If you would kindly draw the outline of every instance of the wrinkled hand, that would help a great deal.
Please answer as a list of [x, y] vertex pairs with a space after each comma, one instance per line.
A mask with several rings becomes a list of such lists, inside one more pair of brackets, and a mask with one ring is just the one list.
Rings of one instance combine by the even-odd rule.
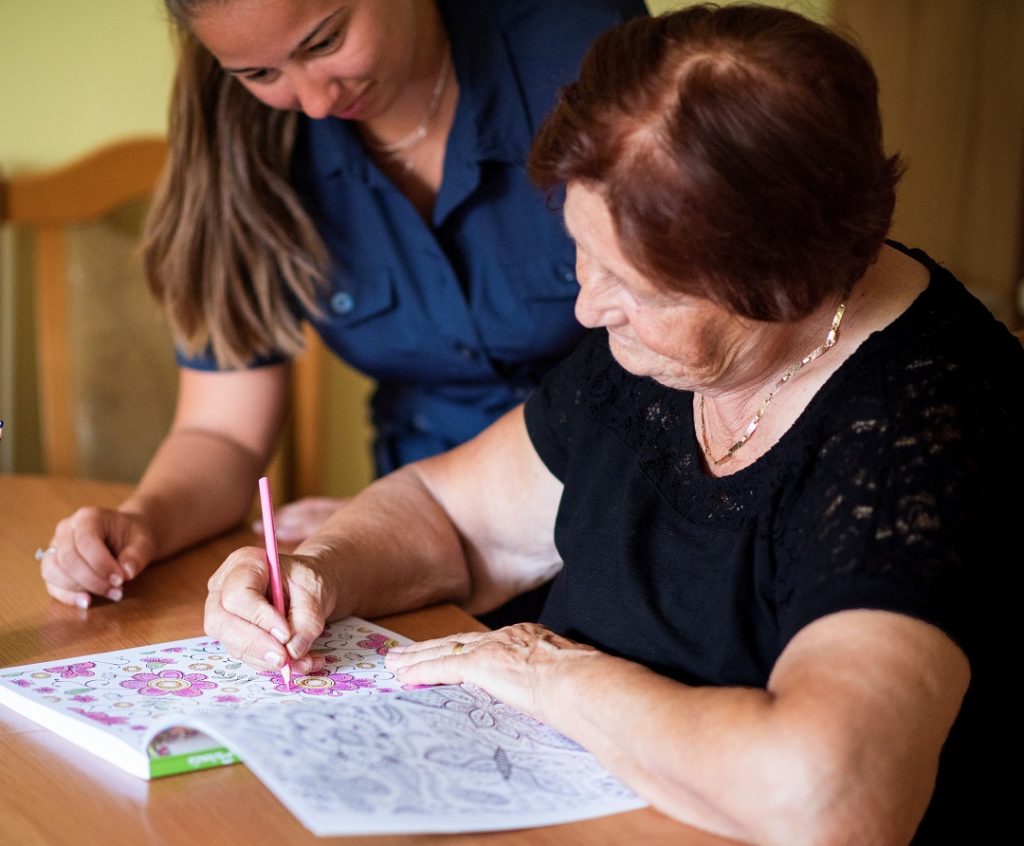
[[387, 668], [394, 671], [401, 684], [457, 684], [467, 682], [482, 688], [512, 707], [537, 719], [544, 720], [545, 688], [567, 661], [602, 656], [596, 649], [565, 638], [538, 624], [521, 623], [486, 633], [464, 633], [390, 649], [385, 659]]
[[[274, 522], [277, 538], [280, 542], [297, 544], [313, 534], [338, 508], [346, 503], [347, 499], [321, 497], [306, 497], [284, 505], [276, 512]], [[252, 524], [253, 531], [263, 534], [262, 521], [258, 520]]]
[[324, 657], [309, 654], [309, 648], [322, 631], [327, 617], [334, 607], [335, 601], [317, 568], [317, 561], [309, 556], [280, 554], [282, 581], [288, 615], [286, 619], [267, 598], [270, 574], [265, 551], [258, 547], [244, 547], [230, 554], [209, 580], [205, 614], [205, 632], [220, 641], [231, 655], [258, 669], [279, 669], [290, 656], [293, 670], [306, 674], [323, 667]]
[[88, 609], [92, 601], [92, 594], [117, 602], [122, 598], [124, 584], [133, 579], [150, 563], [155, 553], [155, 541], [149, 528], [139, 516], [105, 508], [85, 507], [59, 522], [48, 545], [57, 551], [45, 553], [40, 562], [40, 571], [50, 595], [61, 602]]

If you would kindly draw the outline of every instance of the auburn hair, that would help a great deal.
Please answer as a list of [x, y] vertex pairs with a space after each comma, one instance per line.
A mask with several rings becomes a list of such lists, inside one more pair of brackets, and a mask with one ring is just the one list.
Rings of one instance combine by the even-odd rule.
[[535, 140], [528, 165], [534, 182], [549, 192], [576, 179], [599, 191], [608, 204], [623, 255], [658, 286], [712, 299], [742, 316], [766, 322], [800, 319], [858, 279], [873, 262], [891, 225], [897, 183], [903, 170], [898, 156], [884, 155], [875, 73], [853, 42], [796, 13], [768, 6], [703, 4], [654, 17], [630, 19], [599, 36], [583, 60], [578, 81], [566, 86]]

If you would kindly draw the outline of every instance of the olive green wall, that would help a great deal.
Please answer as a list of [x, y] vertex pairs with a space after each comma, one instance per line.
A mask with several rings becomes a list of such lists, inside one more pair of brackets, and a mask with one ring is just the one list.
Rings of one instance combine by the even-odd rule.
[[0, 0], [0, 166], [8, 172], [55, 164], [107, 140], [128, 134], [164, 132], [173, 57], [161, 0]]

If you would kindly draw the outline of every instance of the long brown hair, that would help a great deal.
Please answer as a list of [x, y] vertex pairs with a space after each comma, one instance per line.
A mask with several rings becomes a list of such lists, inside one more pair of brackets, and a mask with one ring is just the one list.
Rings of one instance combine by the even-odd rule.
[[849, 40], [795, 13], [761, 5], [701, 5], [651, 18], [634, 18], [600, 35], [583, 60], [578, 81], [565, 88], [533, 145], [529, 172], [536, 183], [549, 190], [575, 179], [598, 189], [608, 204], [623, 254], [657, 285], [714, 300], [740, 315], [757, 320], [785, 321], [803, 317], [860, 277], [875, 258], [891, 225], [897, 182], [903, 170], [898, 157], [884, 155], [875, 75], [867, 60]]
[[169, 120], [169, 158], [145, 225], [143, 256], [149, 286], [165, 308], [178, 344], [190, 355], [211, 349], [220, 367], [238, 368], [260, 356], [276, 353], [293, 354], [302, 348], [302, 325], [290, 305], [294, 301], [316, 314], [315, 292], [323, 282], [328, 260], [323, 243], [290, 183], [289, 168], [298, 116], [266, 107], [221, 69], [217, 61], [188, 30], [186, 14], [206, 0], [165, 0], [177, 25], [178, 59]]

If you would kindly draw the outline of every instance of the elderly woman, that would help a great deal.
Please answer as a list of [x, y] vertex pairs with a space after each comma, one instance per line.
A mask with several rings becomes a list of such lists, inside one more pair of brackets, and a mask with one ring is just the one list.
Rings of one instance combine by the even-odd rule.
[[354, 613], [371, 617], [450, 599], [477, 613], [547, 580], [554, 580], [540, 621], [392, 649], [388, 662], [408, 684], [472, 682], [577, 740], [665, 814], [718, 833], [754, 843], [900, 844], [934, 842], [978, 842], [993, 810], [972, 806], [970, 786], [985, 779], [980, 717], [994, 699], [995, 618], [981, 587], [1011, 541], [1012, 507], [999, 493], [1022, 475], [1024, 349], [951, 274], [923, 253], [886, 240], [900, 166], [882, 151], [875, 76], [863, 56], [840, 36], [795, 14], [767, 7], [699, 7], [619, 25], [597, 41], [534, 144], [531, 175], [545, 188], [566, 184], [565, 223], [577, 246], [578, 319], [593, 331], [531, 398], [466, 445], [382, 478], [283, 561], [291, 610], [286, 620], [265, 599], [267, 571], [262, 551], [248, 547], [231, 555], [211, 579], [206, 630], [254, 666], [315, 670], [321, 660], [307, 651], [325, 620]]

